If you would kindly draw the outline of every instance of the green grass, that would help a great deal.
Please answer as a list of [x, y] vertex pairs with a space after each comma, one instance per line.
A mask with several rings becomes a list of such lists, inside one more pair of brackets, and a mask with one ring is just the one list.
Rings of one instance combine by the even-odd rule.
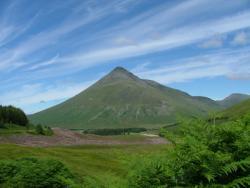
[[[26, 126], [22, 126], [14, 124], [4, 124], [4, 126], [1, 126], [0, 129], [0, 136], [6, 136], [20, 134], [30, 134], [37, 135], [41, 134], [36, 131], [36, 127], [32, 125]], [[53, 135], [53, 131], [48, 129], [48, 128], [43, 127], [43, 131], [42, 135], [51, 136]]]
[[13, 145], [2, 144], [0, 147], [0, 159], [16, 159], [24, 157], [30, 157], [49, 158], [56, 159], [62, 162], [74, 173], [80, 183], [84, 185], [88, 185], [88, 187], [126, 187], [126, 177], [131, 165], [131, 161], [133, 161], [136, 159], [145, 158], [151, 156], [159, 155], [164, 153], [167, 147], [166, 145], [143, 145], [109, 146], [89, 146], [91, 145], [72, 147], [50, 147], [46, 148], [32, 147], [28, 147]]
[[8, 135], [17, 134], [23, 134], [30, 133], [34, 130], [28, 130], [27, 127], [17, 125], [13, 124], [6, 124], [5, 123], [4, 128], [0, 128], [0, 136]]

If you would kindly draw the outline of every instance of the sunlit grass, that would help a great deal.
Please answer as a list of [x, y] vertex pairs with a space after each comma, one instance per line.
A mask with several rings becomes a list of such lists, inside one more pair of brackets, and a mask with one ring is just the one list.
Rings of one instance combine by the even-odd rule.
[[131, 162], [135, 159], [141, 158], [145, 158], [150, 156], [159, 155], [165, 151], [166, 145], [134, 145], [112, 146], [99, 146], [91, 145], [68, 147], [49, 147], [45, 148], [39, 147], [28, 147], [13, 145], [2, 144], [0, 147], [0, 159], [16, 159], [24, 157], [29, 157], [50, 158], [59, 160], [65, 164], [75, 175], [81, 184], [86, 184], [90, 187], [97, 187], [101, 185], [105, 187], [126, 187], [126, 177], [128, 172], [131, 167]]

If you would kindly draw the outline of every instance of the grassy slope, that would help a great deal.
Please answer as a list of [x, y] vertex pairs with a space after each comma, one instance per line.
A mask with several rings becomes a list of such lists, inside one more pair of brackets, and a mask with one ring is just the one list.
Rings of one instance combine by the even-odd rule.
[[166, 87], [155, 82], [147, 80], [142, 80], [128, 72], [124, 70], [116, 70], [111, 73], [83, 92], [61, 104], [31, 116], [30, 119], [35, 123], [41, 123], [47, 125], [68, 128], [109, 128], [132, 127], [143, 127], [147, 128], [155, 127], [159, 127], [169, 123], [175, 122], [176, 118], [180, 116], [195, 116], [197, 117], [204, 116], [209, 112], [221, 108], [215, 102], [209, 99], [193, 97], [181, 91]]
[[242, 102], [241, 103], [229, 108], [222, 112], [221, 116], [224, 117], [226, 117], [230, 119], [237, 119], [247, 114], [250, 114], [250, 99], [247, 100]]
[[79, 179], [79, 181], [90, 187], [90, 183], [95, 187], [99, 187], [101, 184], [104, 187], [125, 187], [126, 183], [125, 177], [129, 170], [129, 166], [134, 159], [138, 159], [153, 155], [157, 155], [163, 153], [167, 146], [165, 145], [142, 145], [138, 146], [134, 145], [128, 146], [89, 146], [67, 147], [53, 147], [45, 148], [25, 147], [14, 145], [5, 145], [1, 144], [0, 147], [0, 159], [17, 159], [23, 157], [32, 157], [53, 158], [62, 161]]

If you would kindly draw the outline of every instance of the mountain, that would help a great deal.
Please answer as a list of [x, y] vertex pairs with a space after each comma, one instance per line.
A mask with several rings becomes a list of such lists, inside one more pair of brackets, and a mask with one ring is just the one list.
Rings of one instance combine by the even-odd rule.
[[247, 114], [250, 114], [250, 99], [246, 100], [244, 100], [244, 101], [225, 110], [223, 111], [221, 116], [224, 117], [228, 118], [229, 119], [238, 119], [243, 116]]
[[96, 83], [74, 97], [60, 104], [46, 110], [34, 114], [29, 117], [33, 123], [39, 123], [54, 127], [61, 127], [74, 129], [83, 128], [81, 129], [94, 128], [111, 128], [134, 127], [143, 127], [147, 128], [152, 127], [159, 127], [167, 124], [176, 122], [176, 119], [180, 117], [203, 117], [212, 111], [219, 110], [222, 108], [217, 102], [205, 97], [194, 97], [182, 91], [164, 86], [154, 81], [141, 79], [121, 67], [117, 67], [111, 72]]
[[241, 102], [245, 100], [250, 99], [250, 95], [235, 93], [236, 94], [232, 94], [224, 99], [220, 101], [217, 102], [224, 108], [228, 108]]

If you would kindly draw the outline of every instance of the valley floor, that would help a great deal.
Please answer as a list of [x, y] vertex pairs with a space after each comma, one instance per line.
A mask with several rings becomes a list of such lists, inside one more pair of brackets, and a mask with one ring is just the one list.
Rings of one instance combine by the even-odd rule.
[[[53, 130], [54, 134], [51, 136], [46, 136], [29, 134], [24, 131], [12, 134], [4, 134], [0, 135], [0, 161], [6, 159], [19, 159], [28, 157], [56, 159], [64, 163], [75, 176], [78, 182], [85, 187], [91, 187], [96, 188], [100, 187], [107, 188], [111, 188], [128, 187], [127, 182], [127, 178], [137, 161], [142, 161], [150, 157], [158, 156], [163, 154], [169, 146], [168, 142], [163, 138], [150, 134], [136, 134], [113, 136], [102, 136], [86, 134], [82, 134], [78, 132], [65, 129], [55, 128]], [[14, 130], [6, 130], [10, 132]]]
[[27, 146], [40, 146], [44, 147], [49, 146], [60, 146], [83, 145], [137, 145], [154, 144], [152, 145], [159, 144], [166, 144], [167, 142], [166, 140], [160, 137], [156, 136], [153, 137], [151, 136], [140, 134], [136, 134], [116, 136], [103, 136], [91, 135], [87, 135], [72, 131], [65, 129], [55, 128], [53, 129], [54, 135], [52, 136], [41, 136], [29, 134], [17, 134], [4, 136], [0, 136], [0, 143], [5, 143], [22, 145]]

